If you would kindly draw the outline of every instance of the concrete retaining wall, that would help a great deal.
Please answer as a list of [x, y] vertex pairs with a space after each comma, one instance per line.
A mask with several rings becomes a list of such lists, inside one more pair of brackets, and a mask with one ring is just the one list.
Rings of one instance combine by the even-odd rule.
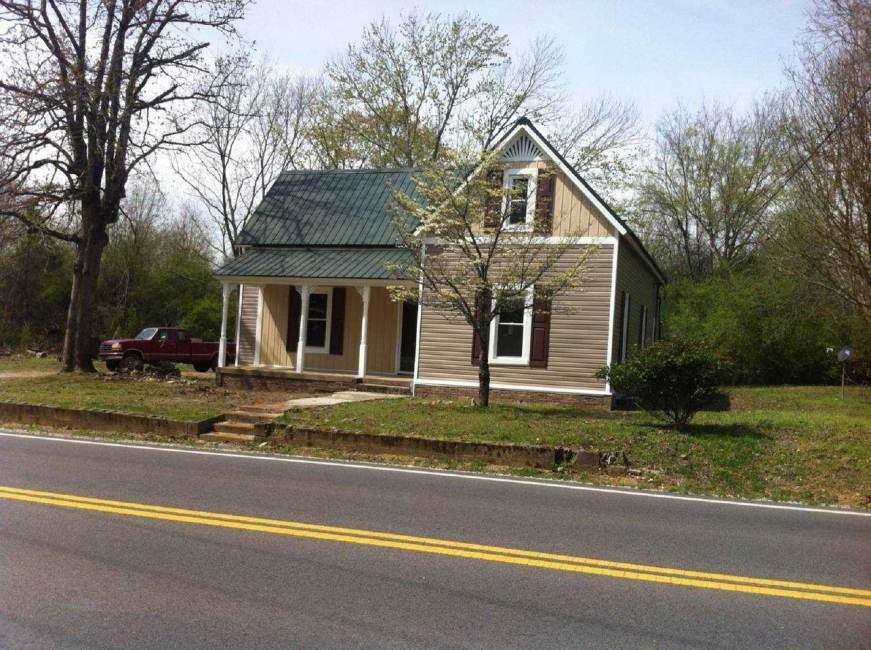
[[150, 433], [173, 437], [193, 437], [210, 431], [215, 423], [224, 420], [224, 415], [198, 421], [180, 421], [162, 417], [124, 413], [99, 409], [75, 409], [45, 405], [6, 401], [0, 401], [0, 422], [72, 428], [81, 430], [132, 433]]
[[272, 428], [272, 435], [292, 445], [344, 449], [362, 452], [471, 460], [480, 460], [490, 464], [509, 466], [526, 466], [540, 468], [550, 468], [555, 465], [573, 465], [581, 467], [596, 468], [601, 465], [600, 453], [563, 447], [534, 446], [443, 440], [406, 436], [382, 435], [337, 431], [326, 431], [278, 425]]

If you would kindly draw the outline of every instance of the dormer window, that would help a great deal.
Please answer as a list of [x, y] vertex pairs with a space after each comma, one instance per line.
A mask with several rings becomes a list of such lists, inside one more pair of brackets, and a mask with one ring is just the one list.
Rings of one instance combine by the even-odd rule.
[[502, 186], [508, 191], [504, 206], [505, 212], [505, 224], [508, 229], [526, 229], [531, 228], [534, 219], [535, 209], [535, 197], [536, 183], [538, 172], [538, 168], [521, 168], [517, 169], [505, 169]]
[[509, 198], [509, 207], [507, 221], [508, 225], [518, 225], [526, 223], [528, 196], [527, 198], [529, 179], [525, 177], [514, 177], [512, 180], [511, 194]]

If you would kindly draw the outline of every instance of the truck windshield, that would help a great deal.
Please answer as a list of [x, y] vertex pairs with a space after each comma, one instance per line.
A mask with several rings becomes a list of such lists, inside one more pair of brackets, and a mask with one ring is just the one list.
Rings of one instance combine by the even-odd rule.
[[135, 338], [135, 340], [148, 340], [152, 339], [157, 331], [157, 328], [144, 328]]

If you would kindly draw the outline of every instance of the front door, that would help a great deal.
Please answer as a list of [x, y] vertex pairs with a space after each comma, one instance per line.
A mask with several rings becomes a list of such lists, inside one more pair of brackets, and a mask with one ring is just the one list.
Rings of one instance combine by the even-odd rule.
[[405, 374], [413, 374], [414, 370], [417, 336], [418, 305], [416, 301], [406, 301], [402, 304], [401, 325], [400, 353], [399, 372]]

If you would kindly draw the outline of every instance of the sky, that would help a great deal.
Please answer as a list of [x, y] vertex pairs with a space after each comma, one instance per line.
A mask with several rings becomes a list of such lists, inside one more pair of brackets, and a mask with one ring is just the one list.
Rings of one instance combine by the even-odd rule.
[[412, 8], [448, 14], [468, 10], [499, 26], [519, 51], [536, 36], [552, 35], [565, 52], [564, 92], [580, 102], [606, 94], [637, 105], [644, 125], [651, 127], [664, 110], [672, 109], [680, 103], [692, 108], [707, 100], [744, 110], [758, 96], [783, 84], [783, 68], [794, 57], [794, 44], [805, 28], [812, 0], [544, 0], [519, 2], [491, 0], [408, 3], [388, 0], [258, 0], [240, 27], [244, 37], [255, 42], [257, 51], [285, 69], [316, 74], [327, 59], [341, 52], [349, 42], [357, 40], [364, 26], [382, 16], [394, 18]]

